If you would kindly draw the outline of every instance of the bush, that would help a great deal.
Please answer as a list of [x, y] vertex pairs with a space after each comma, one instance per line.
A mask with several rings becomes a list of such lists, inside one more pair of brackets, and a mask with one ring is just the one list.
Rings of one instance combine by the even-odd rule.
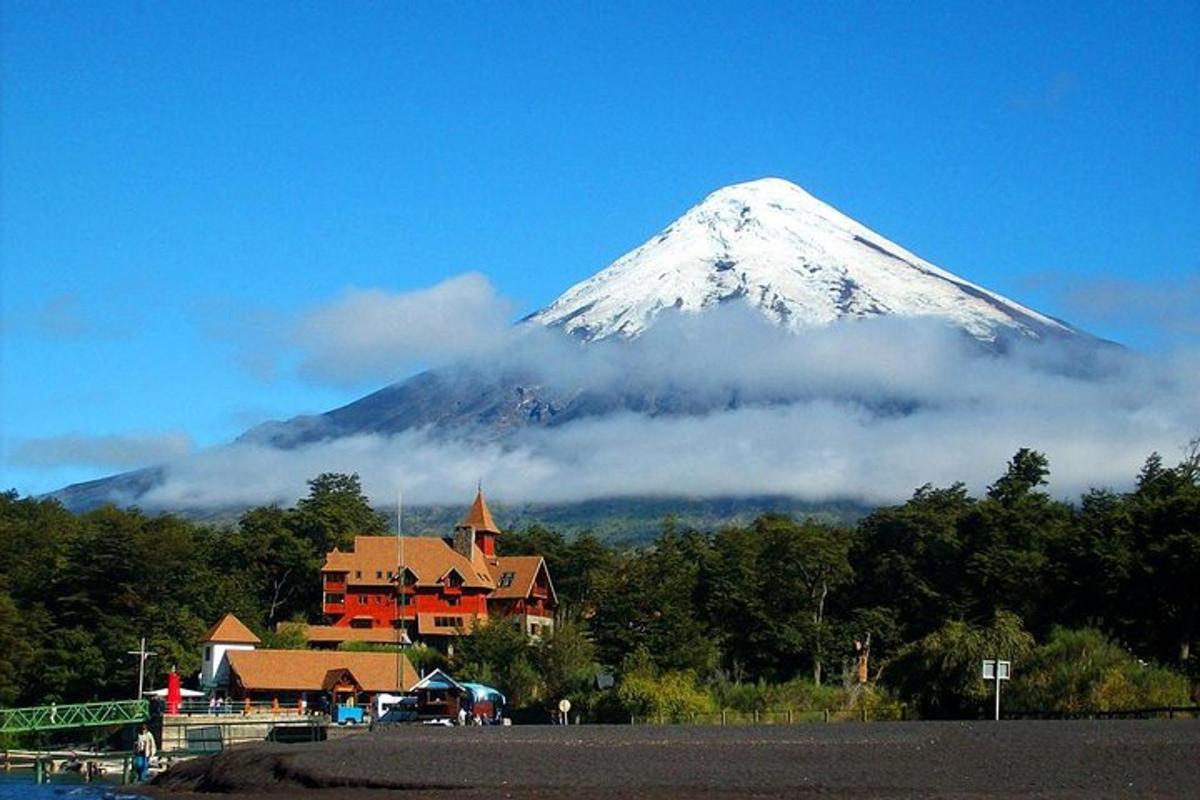
[[616, 697], [626, 714], [634, 716], [660, 717], [668, 719], [686, 717], [691, 714], [712, 712], [717, 708], [710, 694], [699, 687], [695, 674], [689, 670], [678, 670], [658, 673], [645, 649], [640, 649], [627, 658], [623, 666], [621, 679], [616, 691]]
[[1023, 662], [1033, 650], [1034, 640], [1022, 627], [1020, 619], [1009, 612], [998, 612], [989, 627], [972, 626], [962, 621], [951, 621], [935, 632], [905, 647], [885, 666], [882, 677], [886, 685], [911, 701], [922, 718], [980, 718], [992, 697], [992, 688], [981, 678], [981, 661], [987, 657], [1013, 661], [1013, 670], [1021, 671]]
[[1023, 710], [1050, 711], [1071, 714], [1093, 711], [1114, 711], [1188, 704], [1190, 686], [1186, 677], [1165, 668], [1141, 662], [1096, 630], [1055, 628], [1046, 644], [1036, 649], [1024, 669], [1014, 675], [1009, 706]]

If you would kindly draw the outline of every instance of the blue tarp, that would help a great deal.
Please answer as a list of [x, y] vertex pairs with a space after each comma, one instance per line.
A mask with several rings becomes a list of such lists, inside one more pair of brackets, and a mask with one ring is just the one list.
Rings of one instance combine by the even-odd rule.
[[482, 684], [469, 682], [464, 682], [460, 684], [470, 692], [474, 701], [490, 701], [494, 703], [498, 706], [502, 706], [506, 705], [506, 699], [502, 693], [491, 687]]

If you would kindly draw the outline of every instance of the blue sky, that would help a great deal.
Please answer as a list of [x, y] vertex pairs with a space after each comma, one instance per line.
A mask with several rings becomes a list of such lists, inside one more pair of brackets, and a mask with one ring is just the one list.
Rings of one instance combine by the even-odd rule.
[[[485, 274], [520, 316], [641, 242], [716, 187], [767, 175], [783, 176], [931, 261], [1016, 299], [1138, 348], [1154, 351], [1194, 345], [1200, 278], [1200, 13], [1195, 3], [991, 3], [669, 4], [496, 4], [490, 9], [395, 3], [58, 4], [3, 2], [0, 178], [3, 340], [0, 395], [3, 485], [34, 493], [141, 463], [141, 459], [227, 440], [257, 421], [329, 409], [378, 386], [327, 383], [301, 374], [278, 332], [351, 288], [414, 291], [473, 270]], [[24, 441], [68, 438], [64, 457], [13, 458]]]

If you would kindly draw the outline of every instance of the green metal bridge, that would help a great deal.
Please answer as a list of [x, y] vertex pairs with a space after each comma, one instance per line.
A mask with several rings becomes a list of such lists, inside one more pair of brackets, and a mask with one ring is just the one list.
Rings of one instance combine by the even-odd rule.
[[0, 733], [14, 733], [122, 725], [142, 722], [149, 719], [149, 703], [145, 700], [130, 700], [4, 709], [0, 707]]

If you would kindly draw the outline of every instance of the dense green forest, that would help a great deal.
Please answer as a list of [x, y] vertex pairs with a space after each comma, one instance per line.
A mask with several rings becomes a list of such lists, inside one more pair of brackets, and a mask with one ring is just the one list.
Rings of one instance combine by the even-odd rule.
[[[457, 641], [452, 658], [420, 646], [410, 653], [419, 665], [445, 664], [463, 677], [487, 680], [505, 690], [516, 707], [545, 708], [566, 695], [594, 719], [731, 709], [820, 708], [901, 703], [923, 716], [958, 717], [983, 714], [990, 694], [978, 675], [980, 658], [998, 656], [1015, 662], [1009, 706], [1066, 711], [1189, 703], [1200, 676], [1195, 644], [1200, 637], [1200, 444], [1193, 443], [1173, 467], [1151, 454], [1128, 493], [1093, 490], [1071, 504], [1044, 492], [1050, 465], [1038, 451], [1019, 450], [983, 497], [972, 497], [962, 485], [921, 487], [903, 504], [875, 510], [852, 528], [768, 513], [747, 524], [704, 533], [667, 520], [652, 544], [618, 549], [587, 533], [569, 538], [539, 525], [503, 534], [502, 553], [540, 553], [547, 557], [560, 602], [560, 623], [555, 634], [531, 643], [509, 625], [493, 624]], [[358, 534], [387, 533], [387, 521], [369, 507], [356, 476], [324, 474], [310, 482], [310, 493], [293, 508], [262, 507], [249, 510], [234, 524], [214, 526], [112, 506], [74, 515], [53, 500], [0, 495], [0, 706], [133, 696], [137, 661], [126, 654], [144, 634], [157, 655], [150, 664], [155, 685], [173, 665], [186, 675], [199, 669], [196, 642], [210, 624], [230, 610], [261, 633], [270, 647], [290, 644], [272, 630], [280, 620], [318, 620], [322, 554]], [[869, 683], [853, 680], [856, 647], [869, 641]], [[614, 690], [596, 691], [593, 679], [602, 672], [617, 677]]]

